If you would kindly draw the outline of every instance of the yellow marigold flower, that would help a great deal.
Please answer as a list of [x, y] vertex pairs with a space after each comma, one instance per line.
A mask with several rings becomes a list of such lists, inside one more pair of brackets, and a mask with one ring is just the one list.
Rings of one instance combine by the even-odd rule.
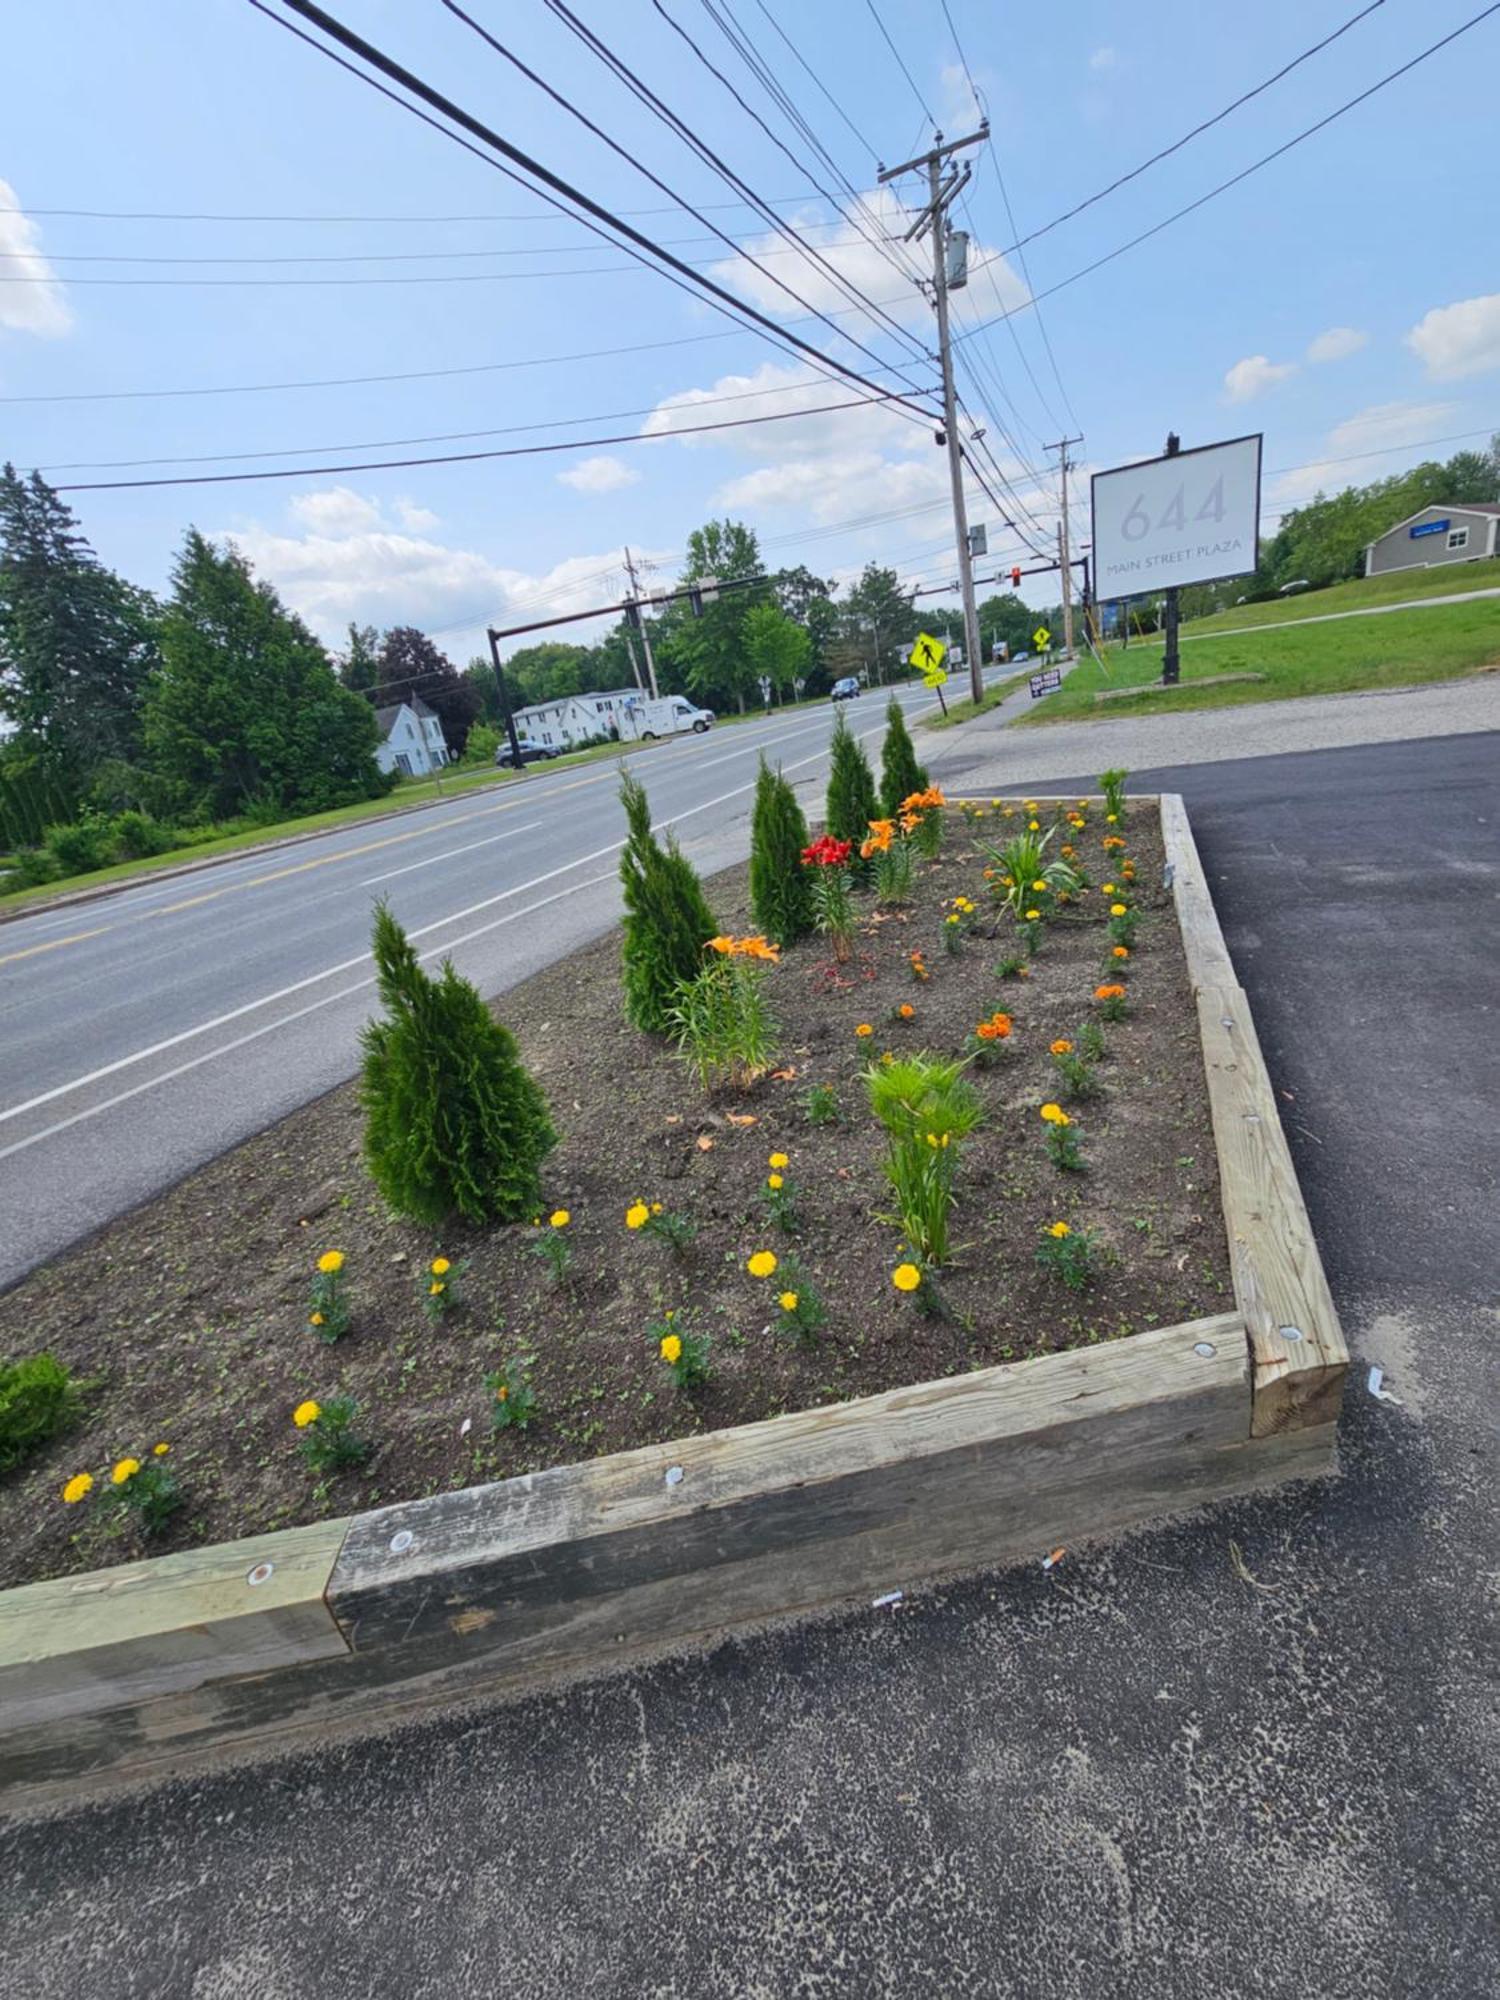
[[92, 1489], [94, 1482], [92, 1475], [83, 1471], [69, 1479], [61, 1490], [61, 1497], [66, 1504], [72, 1505], [81, 1502]]
[[788, 1155], [783, 1152], [774, 1152], [769, 1156], [768, 1165], [773, 1169], [785, 1169], [789, 1163]]
[[780, 1190], [784, 1184], [784, 1177], [778, 1172], [772, 1172], [767, 1177], [767, 1186], [773, 1190]]
[[1112, 896], [1116, 895], [1118, 892], [1115, 884], [1110, 881], [1101, 885], [1101, 893]]
[[1060, 1038], [1053, 1041], [1050, 1045], [1050, 1053], [1055, 1056], [1066, 1055], [1073, 1052], [1074, 1044], [1070, 1039]]
[[1066, 1238], [1071, 1232], [1070, 1227], [1065, 1221], [1059, 1220], [1050, 1225], [1047, 1233], [1052, 1237], [1058, 1239]]
[[1117, 823], [1118, 815], [1111, 813], [1106, 815], [1107, 823], [1112, 825]]
[[910, 1019], [914, 1017], [915, 1010], [911, 1003], [901, 1003], [898, 1009], [899, 1016], [903, 1019]]
[[782, 1309], [788, 1313], [796, 1311], [799, 1301], [799, 1295], [794, 1291], [788, 1290], [780, 1293], [778, 1302]]
[[434, 1280], [429, 1287], [429, 1296], [435, 1297], [444, 1293], [446, 1289], [445, 1284], [440, 1280]]
[[1034, 881], [1031, 885], [1033, 892], [1044, 893], [1046, 892], [1048, 885], [1044, 879]]
[[125, 1457], [116, 1463], [111, 1474], [111, 1481], [116, 1486], [123, 1486], [140, 1471], [140, 1461], [132, 1457]]
[[1030, 814], [1033, 814], [1039, 810], [1038, 802], [1033, 800], [1027, 800], [1023, 802], [1024, 809]]
[[1123, 945], [1117, 945], [1112, 948], [1112, 956], [1118, 960], [1122, 960], [1127, 959], [1130, 955], [1129, 948]]
[[682, 1352], [682, 1342], [680, 1337], [673, 1332], [662, 1337], [660, 1344], [661, 1359], [673, 1365], [680, 1359]]
[[1040, 911], [1034, 908], [1028, 909], [1025, 913], [1025, 919], [1028, 921], [1035, 921], [1040, 919]]
[[325, 1275], [337, 1274], [342, 1268], [345, 1260], [343, 1252], [336, 1250], [331, 1250], [319, 1256], [317, 1269]]
[[508, 1401], [509, 1395], [508, 1385], [502, 1383], [495, 1389], [495, 1399], [501, 1403]]
[[945, 920], [948, 925], [955, 925], [961, 923], [961, 915], [957, 910], [949, 914]]
[[638, 1201], [628, 1208], [625, 1215], [626, 1227], [632, 1230], [639, 1230], [649, 1220], [650, 1210], [646, 1204]]
[[872, 1024], [868, 1023], [861, 1023], [856, 1026], [855, 1031], [856, 1036], [863, 1038], [867, 1038], [873, 1035], [874, 1030]]
[[663, 1213], [663, 1204], [658, 1201], [650, 1204], [650, 1212], [654, 1217]]
[[153, 1455], [159, 1457], [167, 1455], [170, 1451], [171, 1447], [169, 1443], [163, 1441], [156, 1444], [153, 1448]]
[[1028, 831], [1040, 831], [1039, 821], [1034, 818], [1028, 821]]
[[1039, 1115], [1046, 1123], [1058, 1125], [1065, 1125], [1071, 1122], [1067, 1115], [1056, 1102], [1048, 1102], [1041, 1105]]
[[430, 1267], [431, 1272], [437, 1276], [444, 1276], [451, 1268], [450, 1259], [440, 1256], [431, 1261]]
[[550, 1226], [556, 1229], [561, 1229], [567, 1227], [571, 1219], [569, 1210], [560, 1208], [553, 1212], [549, 1218]]
[[322, 1414], [320, 1403], [309, 1398], [299, 1405], [293, 1413], [292, 1420], [296, 1428], [303, 1429], [316, 1422]]
[[919, 1267], [910, 1262], [903, 1262], [892, 1271], [892, 1283], [898, 1290], [909, 1293], [916, 1290], [921, 1282], [921, 1273]]
[[1110, 905], [1110, 916], [1116, 918], [1128, 915], [1128, 906], [1123, 903], [1116, 901]]
[[768, 1250], [754, 1252], [747, 1261], [746, 1268], [750, 1275], [758, 1279], [771, 1276], [779, 1266], [776, 1254]]
[[309, 1324], [315, 1327], [319, 1327], [325, 1324], [325, 1315], [320, 1311], [313, 1311], [309, 1316]]

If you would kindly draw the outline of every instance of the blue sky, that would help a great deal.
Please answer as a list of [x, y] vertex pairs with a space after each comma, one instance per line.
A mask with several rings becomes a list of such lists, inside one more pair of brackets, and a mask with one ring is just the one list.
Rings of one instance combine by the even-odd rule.
[[[32, 1], [9, 18], [0, 211], [0, 264], [0, 301], [0, 453], [61, 483], [193, 470], [108, 462], [204, 458], [203, 471], [450, 451], [621, 432], [658, 439], [520, 460], [73, 496], [102, 557], [142, 583], [162, 588], [186, 523], [235, 539], [328, 640], [349, 621], [422, 624], [463, 660], [484, 628], [615, 597], [623, 546], [652, 555], [667, 580], [692, 526], [728, 510], [756, 527], [770, 561], [845, 579], [873, 556], [924, 582], [947, 580], [946, 465], [927, 428], [885, 407], [807, 414], [852, 394], [649, 273], [345, 74], [240, 0]], [[1045, 10], [948, 0], [994, 131], [967, 196], [976, 270], [957, 305], [960, 329], [1006, 306], [1024, 309], [962, 347], [961, 388], [1019, 502], [1006, 502], [1032, 542], [1045, 543], [1057, 516], [1044, 441], [1082, 430], [1084, 470], [1156, 452], [1170, 427], [1188, 444], [1264, 429], [1267, 509], [1458, 448], [1426, 442], [1500, 427], [1500, 306], [1493, 139], [1500, 14], [1240, 186], [1088, 277], [1024, 306], [1325, 114], [1477, 12], [1483, 0], [1390, 0], [1289, 76], [1138, 179], [1005, 260], [1001, 252], [1219, 110], [1357, 12], [1359, 0], [1233, 8], [1170, 0]], [[816, 308], [847, 305], [824, 272], [785, 247], [536, 0], [473, 0], [470, 12], [625, 148], [612, 153], [434, 0], [342, 0], [332, 11], [546, 163], [829, 352], [894, 386], [898, 335], [856, 311], [835, 318], [881, 357], [875, 363], [770, 282], [775, 271]], [[729, 9], [856, 189], [875, 188], [873, 151], [890, 162], [974, 123], [973, 99], [937, 0], [878, 0], [910, 82], [883, 41], [867, 0], [733, 0]], [[792, 152], [834, 182], [696, 0], [577, 0], [576, 12], [853, 283], [926, 344], [931, 311], [885, 247], [868, 243], [708, 72], [663, 16], [679, 21]], [[759, 270], [667, 203], [637, 169], [647, 166], [739, 244], [776, 248]], [[671, 435], [681, 425], [777, 410], [790, 419], [695, 441]], [[1031, 560], [987, 496], [973, 493], [996, 555]], [[530, 433], [366, 450], [347, 447], [522, 426]], [[264, 386], [440, 370], [472, 372], [312, 389]], [[863, 229], [895, 232], [895, 199], [872, 194]], [[866, 146], [775, 34], [781, 25]], [[168, 221], [166, 212], [298, 220]], [[36, 213], [47, 210], [144, 211], [144, 219]], [[235, 390], [144, 398], [119, 391]]]

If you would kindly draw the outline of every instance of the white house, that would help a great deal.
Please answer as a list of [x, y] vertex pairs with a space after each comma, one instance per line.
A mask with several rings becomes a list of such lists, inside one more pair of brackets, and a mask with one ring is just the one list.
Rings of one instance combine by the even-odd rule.
[[618, 730], [618, 716], [628, 705], [641, 701], [641, 690], [633, 688], [561, 697], [530, 705], [514, 712], [517, 735], [552, 751], [567, 750], [599, 737], [607, 737]]
[[396, 770], [408, 776], [422, 776], [450, 761], [440, 720], [434, 711], [417, 696], [409, 701], [377, 709], [376, 716], [382, 739], [376, 753], [377, 762], [382, 772]]

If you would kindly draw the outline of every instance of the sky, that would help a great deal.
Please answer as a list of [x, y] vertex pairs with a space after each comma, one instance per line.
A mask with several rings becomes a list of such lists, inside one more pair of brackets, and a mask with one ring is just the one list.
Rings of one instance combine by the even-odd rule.
[[[0, 455], [59, 484], [312, 466], [295, 478], [75, 492], [68, 497], [105, 562], [162, 591], [187, 525], [233, 540], [330, 645], [350, 622], [421, 625], [460, 663], [483, 646], [483, 631], [619, 600], [627, 546], [669, 588], [693, 527], [728, 513], [756, 529], [767, 561], [847, 583], [873, 558], [914, 584], [947, 586], [955, 575], [946, 459], [929, 420], [741, 327], [336, 66], [246, 0], [19, 1], [6, 22], [7, 108], [0, 140]], [[954, 221], [971, 233], [969, 284], [954, 296], [960, 390], [990, 493], [970, 482], [970, 518], [987, 526], [992, 570], [1053, 552], [1058, 496], [1054, 440], [1073, 435], [1075, 532], [1087, 540], [1088, 472], [1157, 453], [1170, 429], [1188, 445], [1263, 431], [1265, 532], [1299, 499], [1484, 441], [1500, 424], [1500, 267], [1494, 218], [1493, 79], [1500, 61], [1500, 12], [1260, 171], [1119, 256], [1111, 253], [1270, 152], [1479, 12], [1485, 0], [1389, 0], [1223, 120], [1076, 215], [1067, 215], [1359, 14], [1363, 0], [1265, 0], [1257, 8], [1083, 0], [1058, 10], [939, 0], [574, 0], [573, 11], [741, 181], [733, 187], [540, 0], [469, 0], [468, 13], [542, 79], [530, 81], [438, 0], [334, 0], [330, 11], [533, 157], [867, 383], [932, 408], [934, 317], [899, 238], [916, 210], [916, 176], [879, 188], [875, 170], [977, 127], [976, 93], [991, 123]], [[714, 17], [743, 34], [861, 201], [857, 206]], [[561, 444], [544, 455], [342, 472], [342, 462], [484, 451]], [[744, 199], [747, 186], [819, 257], [786, 242]], [[752, 417], [776, 419], [688, 437], [683, 429]], [[1039, 575], [1022, 594], [1055, 603], [1055, 579]]]

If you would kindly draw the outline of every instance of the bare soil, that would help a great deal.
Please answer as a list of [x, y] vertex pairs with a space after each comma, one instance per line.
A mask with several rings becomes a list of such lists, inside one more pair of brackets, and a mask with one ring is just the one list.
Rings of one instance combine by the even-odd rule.
[[[950, 811], [943, 859], [920, 866], [910, 908], [883, 912], [861, 896], [858, 961], [836, 970], [821, 939], [802, 941], [765, 975], [780, 1030], [777, 1070], [746, 1093], [706, 1100], [674, 1052], [624, 1025], [614, 935], [510, 990], [501, 1010], [549, 1099], [561, 1140], [549, 1160], [544, 1207], [571, 1211], [572, 1273], [555, 1284], [526, 1225], [432, 1233], [389, 1217], [363, 1165], [356, 1086], [344, 1086], [240, 1146], [0, 1297], [0, 1355], [50, 1349], [89, 1384], [75, 1427], [0, 1486], [0, 1583], [11, 1584], [264, 1531], [1166, 1325], [1224, 1309], [1232, 1294], [1200, 1045], [1153, 804], [1133, 802], [1125, 821], [1142, 923], [1129, 968], [1130, 1018], [1107, 1028], [1100, 1097], [1073, 1104], [1088, 1171], [1064, 1175], [1048, 1160], [1038, 1106], [1061, 1095], [1048, 1044], [1078, 1034], [1106, 968], [1106, 912], [1097, 888], [1053, 924], [1025, 979], [997, 979], [994, 966], [1013, 949], [1009, 928], [990, 916], [981, 843], [1012, 828], [988, 803], [977, 822]], [[926, 1316], [890, 1282], [902, 1246], [859, 1073], [885, 1049], [953, 1054], [997, 1007], [1016, 1022], [998, 1062], [973, 1072], [987, 1120], [966, 1144], [941, 1318]], [[118, 1455], [146, 1456], [164, 1440], [187, 1499], [167, 1533], [144, 1545], [92, 1503], [62, 1505], [63, 1480], [86, 1468], [102, 1483]], [[375, 1454], [365, 1467], [321, 1479], [303, 1463], [290, 1413], [301, 1400], [350, 1394]], [[745, 1259], [763, 1247], [795, 1260], [829, 1308], [816, 1345], [799, 1345], [775, 1302], [782, 1280], [752, 1280]], [[1095, 1232], [1108, 1254], [1095, 1284], [1076, 1294], [1034, 1261], [1044, 1228], [1058, 1218]], [[654, 1328], [667, 1309], [688, 1313], [712, 1337], [710, 1381], [690, 1396], [678, 1390], [658, 1357]], [[354, 1324], [343, 1342], [324, 1346], [308, 1328], [308, 1290], [318, 1254], [342, 1249]], [[529, 1429], [492, 1433], [484, 1376], [517, 1352], [533, 1354], [537, 1413]], [[624, 1226], [627, 1206], [657, 1200], [697, 1225], [685, 1254]], [[434, 1325], [421, 1310], [430, 1258], [468, 1260], [451, 1315]], [[785, 1235], [764, 1214], [770, 1152], [786, 1151], [800, 1226]], [[720, 923], [746, 929], [746, 870], [731, 870], [707, 884]], [[952, 955], [942, 945], [943, 903], [961, 893], [980, 906], [975, 928]], [[1106, 878], [1097, 805], [1077, 850], [1094, 884]], [[835, 1088], [839, 1122], [809, 1123], [803, 1095], [817, 1083]], [[931, 979], [913, 980], [912, 950], [924, 953]]]

